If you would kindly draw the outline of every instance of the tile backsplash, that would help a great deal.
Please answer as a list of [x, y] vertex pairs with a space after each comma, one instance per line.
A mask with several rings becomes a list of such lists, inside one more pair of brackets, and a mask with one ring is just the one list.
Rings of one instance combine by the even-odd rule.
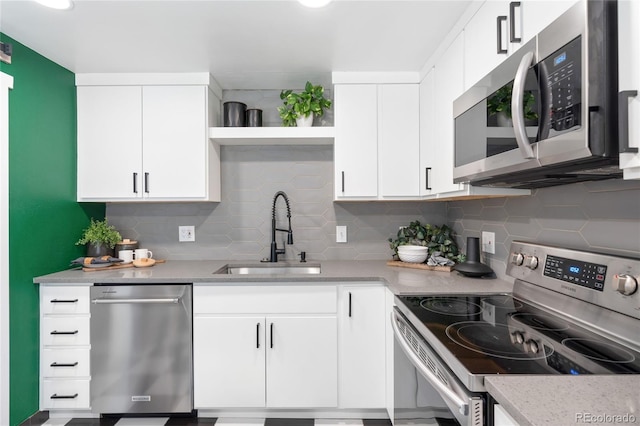
[[[584, 183], [534, 190], [532, 196], [443, 202], [333, 202], [333, 146], [273, 146], [267, 147], [245, 146], [223, 146], [221, 150], [222, 201], [218, 203], [166, 203], [108, 204], [107, 218], [125, 237], [139, 240], [141, 245], [154, 251], [154, 257], [169, 259], [222, 259], [256, 261], [269, 256], [273, 194], [281, 190], [287, 193], [291, 203], [294, 244], [286, 247], [286, 255], [280, 259], [296, 260], [299, 253], [305, 251], [309, 260], [390, 259], [391, 253], [387, 239], [395, 235], [399, 227], [417, 219], [425, 223], [440, 224], [448, 223], [456, 232], [459, 245], [464, 250], [467, 236], [480, 237], [483, 231], [495, 232], [496, 254], [483, 256], [483, 261], [491, 266], [499, 277], [503, 278], [510, 244], [513, 239], [640, 257], [640, 182], [614, 180]], [[179, 225], [195, 225], [196, 242], [178, 242]], [[279, 198], [276, 211], [278, 227], [286, 227], [285, 203]], [[348, 243], [336, 243], [336, 225], [346, 225]], [[277, 236], [278, 247], [282, 247], [287, 235], [279, 232]]]
[[[308, 260], [351, 259], [391, 259], [391, 253], [387, 239], [395, 236], [398, 228], [416, 219], [438, 225], [446, 223], [446, 204], [418, 202], [367, 202], [333, 203], [333, 146], [275, 146], [267, 147], [245, 146], [238, 147], [222, 146], [221, 151], [221, 167], [222, 201], [218, 203], [164, 203], [108, 204], [106, 217], [121, 233], [124, 237], [139, 240], [140, 245], [153, 251], [156, 258], [173, 259], [226, 259], [256, 261], [269, 256], [271, 237], [271, 222], [273, 198], [277, 191], [283, 190], [290, 199], [294, 244], [286, 247], [286, 253], [281, 259], [296, 260], [299, 253], [305, 250]], [[178, 229], [180, 225], [195, 225], [196, 242], [178, 242]], [[286, 228], [286, 207], [281, 197], [277, 202], [277, 223], [279, 228]], [[336, 243], [336, 225], [347, 225], [347, 243]], [[287, 235], [279, 232], [277, 236], [278, 248], [282, 247]]]
[[491, 266], [499, 277], [505, 278], [505, 269], [511, 241], [520, 240], [633, 257], [640, 257], [640, 181], [604, 180], [534, 190], [531, 196], [449, 202], [447, 213], [449, 225], [456, 231], [461, 247], [466, 246], [466, 237], [481, 237], [482, 231], [495, 232], [495, 254], [482, 253], [483, 262]]

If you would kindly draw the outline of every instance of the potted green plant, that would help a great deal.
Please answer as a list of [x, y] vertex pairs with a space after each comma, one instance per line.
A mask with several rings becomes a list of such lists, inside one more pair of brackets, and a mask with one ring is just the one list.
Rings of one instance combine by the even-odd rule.
[[113, 250], [116, 244], [122, 240], [121, 234], [116, 230], [114, 226], [109, 225], [106, 218], [102, 221], [92, 219], [88, 227], [83, 231], [83, 235], [76, 243], [76, 245], [86, 245], [87, 256], [94, 257], [109, 255], [113, 256]]
[[[512, 114], [511, 108], [512, 92], [512, 83], [510, 83], [497, 90], [487, 101], [487, 108], [489, 116], [496, 115], [499, 127], [505, 127], [512, 126], [511, 122]], [[538, 114], [533, 109], [535, 101], [534, 97], [531, 91], [525, 91], [523, 98], [523, 110], [525, 120], [534, 120], [538, 118]]]
[[436, 226], [429, 224], [424, 225], [417, 221], [413, 221], [408, 226], [400, 228], [395, 239], [391, 238], [388, 239], [394, 257], [397, 257], [397, 251], [399, 246], [404, 245], [415, 245], [428, 247], [428, 253], [430, 257], [435, 252], [439, 252], [440, 256], [448, 258], [457, 263], [463, 262], [465, 258], [464, 254], [460, 253], [454, 238], [454, 233], [452, 229], [446, 225]]
[[291, 90], [283, 90], [280, 95], [280, 99], [283, 100], [284, 105], [277, 108], [279, 113], [285, 127], [298, 126], [298, 127], [311, 126], [313, 121], [313, 116], [322, 116], [325, 109], [329, 109], [332, 104], [331, 100], [324, 98], [324, 88], [320, 85], [313, 85], [307, 80], [304, 91], [296, 93]]

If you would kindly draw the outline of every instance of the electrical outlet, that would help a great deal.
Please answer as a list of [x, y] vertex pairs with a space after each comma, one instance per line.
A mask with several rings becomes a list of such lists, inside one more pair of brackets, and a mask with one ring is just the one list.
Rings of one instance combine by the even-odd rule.
[[482, 234], [482, 251], [487, 253], [494, 254], [495, 254], [495, 233], [493, 232], [489, 232], [483, 231]]
[[336, 226], [336, 242], [339, 243], [347, 243], [347, 226]]
[[195, 227], [193, 226], [179, 226], [179, 242], [195, 242]]

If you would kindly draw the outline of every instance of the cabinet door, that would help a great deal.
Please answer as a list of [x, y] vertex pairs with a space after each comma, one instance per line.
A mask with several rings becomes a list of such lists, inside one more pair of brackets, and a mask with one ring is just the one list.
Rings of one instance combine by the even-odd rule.
[[419, 188], [419, 86], [415, 84], [387, 84], [379, 86], [378, 97], [378, 128], [379, 180], [380, 196], [385, 197], [419, 196]]
[[133, 199], [142, 197], [141, 179], [142, 165], [142, 103], [141, 86], [115, 87], [90, 87], [82, 86], [77, 88], [77, 197], [79, 201], [98, 199]]
[[275, 316], [267, 317], [267, 347], [266, 351], [267, 377], [267, 408], [280, 408], [337, 407], [337, 320], [335, 316]]
[[437, 63], [434, 70], [435, 88], [434, 92], [436, 101], [435, 116], [434, 140], [438, 144], [433, 153], [437, 155], [432, 175], [434, 192], [441, 193], [460, 190], [461, 186], [453, 183], [453, 170], [454, 160], [453, 156], [454, 136], [453, 101], [463, 93], [463, 37], [461, 33], [453, 42]]
[[[464, 84], [466, 88], [472, 87], [475, 83], [486, 75], [507, 57], [509, 46], [509, 25], [508, 21], [509, 9], [509, 2], [502, 0], [498, 1], [486, 1], [464, 28]], [[501, 22], [500, 30], [498, 30], [498, 16], [503, 16], [508, 19]], [[498, 39], [500, 39], [500, 45], [506, 52], [498, 54]]]
[[531, 39], [552, 22], [566, 11], [578, 1], [576, 0], [525, 0], [522, 6], [522, 27], [523, 43]]
[[[628, 121], [624, 127], [628, 130], [628, 144], [631, 150], [620, 154], [620, 168], [623, 169], [624, 179], [640, 179], [640, 129], [640, 97], [638, 93], [640, 89], [640, 28], [638, 24], [640, 20], [640, 2], [633, 0], [622, 0], [618, 2], [619, 38], [619, 89], [624, 102], [628, 105], [628, 113], [625, 117], [622, 110], [620, 119]], [[621, 133], [621, 141], [626, 137]], [[634, 148], [637, 152], [632, 152]]]
[[377, 181], [378, 172], [377, 129], [377, 85], [335, 85], [335, 128], [334, 155], [335, 177], [334, 183], [336, 199], [353, 197], [377, 197], [378, 192]]
[[432, 68], [427, 74], [420, 84], [420, 150], [420, 165], [419, 169], [420, 189], [420, 195], [430, 195], [434, 193], [433, 189], [433, 172], [437, 165], [434, 161], [437, 155], [438, 148], [434, 138], [435, 118], [435, 98], [434, 71]]
[[248, 316], [246, 317], [195, 317], [193, 327], [194, 363], [194, 408], [247, 407], [265, 407], [265, 324], [263, 316]]
[[385, 408], [385, 287], [379, 286], [360, 286], [342, 287], [341, 294], [339, 353], [340, 373], [339, 382], [340, 408]]
[[174, 199], [187, 198], [205, 198], [207, 178], [206, 172], [207, 150], [207, 110], [206, 87], [202, 86], [144, 86], [143, 91], [143, 147], [144, 197], [154, 199], [170, 198]]

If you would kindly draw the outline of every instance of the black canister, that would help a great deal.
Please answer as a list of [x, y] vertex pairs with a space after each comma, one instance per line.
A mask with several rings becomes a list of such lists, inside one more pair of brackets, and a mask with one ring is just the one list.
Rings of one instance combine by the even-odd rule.
[[246, 112], [246, 126], [249, 127], [262, 127], [262, 110], [260, 109], [247, 109]]
[[223, 121], [224, 127], [244, 127], [246, 124], [246, 104], [239, 102], [224, 102], [224, 117]]

